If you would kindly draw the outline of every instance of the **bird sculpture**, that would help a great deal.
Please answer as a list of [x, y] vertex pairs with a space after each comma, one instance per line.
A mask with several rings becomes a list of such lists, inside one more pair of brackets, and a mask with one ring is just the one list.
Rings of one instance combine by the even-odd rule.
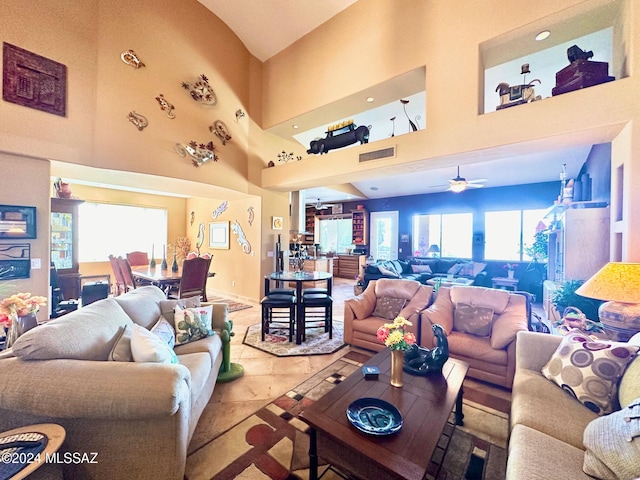
[[436, 373], [441, 373], [444, 364], [447, 360], [449, 356], [448, 341], [443, 327], [438, 324], [433, 324], [432, 328], [436, 341], [436, 346], [431, 349], [420, 347], [414, 344], [405, 353], [403, 370], [411, 374], [424, 376]]

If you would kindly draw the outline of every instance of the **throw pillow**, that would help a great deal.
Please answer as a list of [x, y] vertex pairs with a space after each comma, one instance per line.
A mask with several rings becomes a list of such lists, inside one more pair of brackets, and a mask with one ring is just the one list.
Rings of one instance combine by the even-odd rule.
[[176, 305], [174, 315], [174, 322], [176, 333], [176, 345], [180, 345], [201, 339], [214, 334], [211, 328], [211, 309], [204, 308], [200, 307], [196, 308], [189, 308], [183, 309]]
[[616, 386], [627, 365], [637, 354], [639, 347], [625, 343], [600, 340], [595, 341], [578, 331], [570, 331], [563, 339], [549, 361], [542, 369], [542, 373], [545, 377], [554, 382], [594, 412], [600, 415], [609, 413], [613, 410], [614, 402], [617, 398]]
[[168, 344], [170, 348], [173, 348], [175, 344], [175, 331], [173, 325], [165, 318], [161, 316], [156, 324], [152, 327], [151, 332], [156, 335]]
[[178, 363], [177, 357], [173, 349], [168, 346], [163, 340], [140, 325], [134, 324], [131, 340], [131, 351], [134, 362], [172, 363]]
[[160, 301], [160, 308], [162, 316], [167, 319], [170, 323], [174, 321], [174, 313], [176, 305], [180, 306], [182, 308], [195, 308], [200, 306], [200, 296], [195, 296], [193, 297], [180, 299], [164, 300]]
[[458, 303], [455, 307], [454, 314], [454, 330], [471, 334], [476, 336], [485, 337], [490, 336], [493, 317], [493, 309], [486, 307], [473, 306], [462, 303]]
[[415, 265], [411, 265], [412, 272], [415, 273], [426, 273], [431, 274], [432, 272], [430, 266], [426, 265], [417, 265], [413, 264]]
[[400, 278], [400, 274], [394, 270], [390, 268], [388, 268], [384, 266], [378, 266], [380, 273], [386, 276], [388, 276], [396, 278]]
[[461, 269], [463, 264], [459, 263], [456, 263], [447, 270], [447, 274], [454, 275], [458, 275]]
[[473, 262], [468, 262], [460, 264], [460, 268], [458, 272], [458, 275], [470, 277], [473, 276], [474, 266]]
[[603, 480], [634, 479], [640, 477], [640, 416], [640, 398], [636, 398], [628, 407], [610, 414], [598, 418], [590, 422], [585, 429], [583, 439], [585, 450], [583, 465], [583, 470], [586, 474]]
[[108, 361], [112, 361], [129, 362], [133, 361], [131, 349], [131, 340], [133, 329], [131, 325], [124, 325], [121, 329], [119, 333], [112, 349], [108, 357]]
[[396, 318], [406, 303], [406, 299], [401, 298], [389, 297], [379, 297], [376, 302], [376, 306], [371, 316], [382, 318], [389, 320], [392, 320]]
[[618, 398], [620, 406], [624, 408], [631, 404], [632, 401], [640, 396], [640, 356], [636, 356], [636, 358], [630, 363], [622, 377], [619, 385]]

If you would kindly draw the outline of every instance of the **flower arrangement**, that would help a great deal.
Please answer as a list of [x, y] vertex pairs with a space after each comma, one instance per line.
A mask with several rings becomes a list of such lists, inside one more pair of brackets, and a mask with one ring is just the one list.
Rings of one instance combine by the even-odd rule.
[[503, 268], [508, 271], [515, 271], [515, 270], [518, 266], [517, 264], [509, 263], [508, 263], [504, 265]]
[[408, 350], [410, 346], [416, 343], [416, 338], [413, 333], [404, 331], [406, 326], [412, 326], [412, 323], [407, 320], [403, 317], [396, 317], [392, 323], [388, 323], [378, 328], [376, 335], [378, 340], [382, 342], [392, 350], [399, 350], [403, 351]]
[[356, 281], [356, 285], [360, 286], [364, 286], [364, 279], [361, 275], [357, 275], [354, 277]]
[[11, 327], [12, 320], [18, 317], [22, 317], [39, 311], [40, 306], [46, 305], [47, 298], [42, 296], [32, 296], [31, 293], [18, 293], [4, 299], [0, 303], [0, 324], [7, 328]]

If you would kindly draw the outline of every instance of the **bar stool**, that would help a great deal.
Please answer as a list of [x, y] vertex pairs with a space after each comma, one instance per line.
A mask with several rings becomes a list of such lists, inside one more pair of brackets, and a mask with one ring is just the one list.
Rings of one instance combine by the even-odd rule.
[[295, 329], [296, 307], [296, 297], [292, 295], [274, 295], [266, 295], [261, 301], [262, 311], [262, 317], [261, 340], [265, 341], [265, 336], [269, 331], [272, 326], [276, 326], [283, 327], [286, 323], [289, 333], [289, 342], [293, 342], [293, 337]]
[[332, 297], [326, 294], [318, 293], [305, 293], [302, 297], [302, 310], [303, 314], [301, 319], [298, 319], [298, 323], [297, 327], [302, 334], [302, 341], [306, 340], [306, 330], [309, 328], [319, 328], [323, 326], [325, 333], [329, 332], [329, 339], [332, 339], [332, 317], [333, 311], [332, 309], [333, 301]]
[[295, 295], [295, 289], [289, 288], [276, 288], [270, 289], [270, 280], [267, 275], [264, 280], [264, 290], [266, 296], [281, 295]]
[[307, 288], [303, 289], [303, 295], [310, 294], [321, 294], [328, 295], [328, 291], [327, 288], [317, 287], [313, 287], [311, 288]]

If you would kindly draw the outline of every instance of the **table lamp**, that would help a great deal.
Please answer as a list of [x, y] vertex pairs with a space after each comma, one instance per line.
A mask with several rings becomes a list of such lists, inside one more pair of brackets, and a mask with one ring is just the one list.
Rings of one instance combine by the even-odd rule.
[[605, 301], [598, 309], [599, 318], [609, 339], [616, 341], [626, 341], [636, 333], [640, 331], [640, 263], [611, 262], [602, 267], [599, 271], [576, 290], [576, 294]]
[[440, 252], [439, 246], [437, 244], [433, 244], [428, 248], [427, 252], [431, 257], [435, 257], [439, 256]]

